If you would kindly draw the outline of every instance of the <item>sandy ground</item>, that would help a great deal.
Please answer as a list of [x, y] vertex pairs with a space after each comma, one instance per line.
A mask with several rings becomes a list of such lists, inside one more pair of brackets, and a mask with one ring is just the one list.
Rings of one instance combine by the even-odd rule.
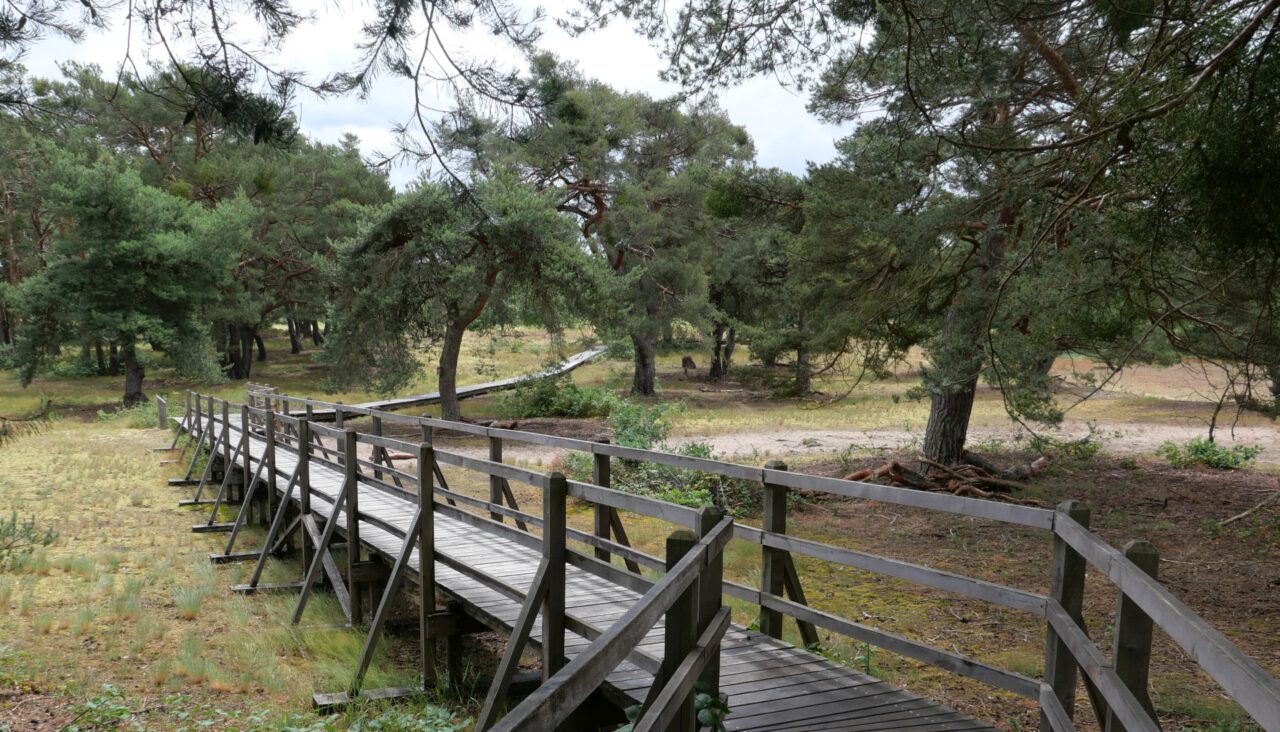
[[[727, 434], [707, 437], [687, 436], [677, 442], [701, 441], [710, 443], [716, 451], [728, 456], [745, 457], [755, 455], [813, 455], [840, 451], [850, 447], [866, 450], [902, 450], [921, 439], [923, 433], [889, 429], [853, 431], [825, 430], [792, 430]], [[1124, 423], [1097, 423], [1097, 432], [1105, 439], [1104, 450], [1112, 455], [1151, 455], [1166, 441], [1182, 442], [1206, 435], [1203, 426], [1183, 426], [1128, 422]], [[1237, 427], [1233, 435], [1228, 431], [1220, 432], [1216, 439], [1221, 445], [1258, 445], [1265, 449], [1256, 462], [1280, 466], [1280, 430], [1268, 427]], [[996, 441], [1012, 445], [1028, 436], [1018, 429], [971, 428], [968, 441], [972, 445]], [[1082, 438], [1088, 436], [1088, 425], [1080, 424], [1042, 434], [1065, 440]]]
[[[751, 463], [755, 457], [815, 456], [840, 452], [851, 447], [856, 451], [879, 450], [901, 451], [922, 439], [922, 432], [912, 432], [902, 429], [841, 430], [822, 429], [809, 430], [777, 430], [752, 431], [713, 435], [684, 435], [674, 439], [673, 443], [706, 442], [719, 454]], [[1203, 425], [1176, 425], [1133, 422], [1095, 422], [1095, 432], [1104, 442], [1104, 452], [1114, 455], [1153, 455], [1165, 441], [1183, 442], [1206, 434]], [[1241, 426], [1234, 429], [1221, 429], [1216, 438], [1221, 445], [1257, 445], [1265, 448], [1256, 464], [1280, 467], [1280, 429], [1268, 426]], [[1027, 433], [1016, 428], [974, 428], [970, 430], [969, 445], [998, 442], [1012, 447], [1027, 439]], [[551, 462], [562, 452], [548, 447], [512, 443], [504, 447], [504, 459], [526, 463]], [[487, 457], [487, 449], [474, 443], [455, 443], [451, 440], [437, 438], [440, 448], [475, 457]], [[1083, 423], [1066, 423], [1062, 429], [1040, 433], [1059, 439], [1067, 440], [1083, 438], [1089, 434], [1089, 424]]]

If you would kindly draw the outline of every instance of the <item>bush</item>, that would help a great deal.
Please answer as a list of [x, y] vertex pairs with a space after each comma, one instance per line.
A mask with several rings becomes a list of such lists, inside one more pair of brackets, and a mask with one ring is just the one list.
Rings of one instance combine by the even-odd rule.
[[129, 408], [124, 408], [111, 412], [104, 410], [99, 410], [97, 414], [97, 421], [110, 423], [121, 422], [127, 427], [137, 429], [149, 429], [156, 428], [158, 424], [158, 406], [153, 398]]
[[609, 415], [609, 424], [612, 430], [614, 443], [622, 446], [643, 449], [651, 449], [665, 442], [670, 428], [670, 414], [673, 408], [665, 405], [646, 405], [618, 399]]
[[1227, 470], [1237, 470], [1248, 466], [1264, 449], [1259, 446], [1247, 446], [1239, 445], [1227, 448], [1204, 438], [1196, 437], [1182, 445], [1169, 441], [1162, 444], [1157, 452], [1168, 460], [1175, 468], [1187, 468], [1199, 466]]
[[51, 529], [42, 529], [38, 527], [34, 516], [21, 521], [14, 510], [7, 519], [0, 516], [0, 571], [12, 566], [33, 553], [35, 549], [48, 546], [58, 539], [58, 533]]
[[17, 368], [16, 353], [16, 347], [11, 344], [0, 344], [0, 370], [7, 370]]
[[1101, 453], [1107, 442], [1122, 435], [1119, 431], [1104, 435], [1098, 428], [1096, 422], [1088, 422], [1088, 433], [1085, 437], [1073, 440], [1063, 440], [1044, 435], [1033, 435], [1030, 442], [1031, 449], [1039, 454], [1051, 457], [1060, 462], [1082, 464], [1090, 463]]
[[560, 377], [535, 379], [523, 382], [498, 400], [498, 409], [502, 415], [509, 418], [558, 417], [576, 418], [609, 416], [621, 399], [604, 389], [579, 387], [567, 376]]

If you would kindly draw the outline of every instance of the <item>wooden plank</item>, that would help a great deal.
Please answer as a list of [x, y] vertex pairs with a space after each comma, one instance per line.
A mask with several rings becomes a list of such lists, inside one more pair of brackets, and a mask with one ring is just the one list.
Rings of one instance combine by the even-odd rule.
[[195, 533], [230, 533], [236, 525], [235, 522], [221, 522], [219, 523], [211, 523], [195, 524], [191, 526], [191, 531]]

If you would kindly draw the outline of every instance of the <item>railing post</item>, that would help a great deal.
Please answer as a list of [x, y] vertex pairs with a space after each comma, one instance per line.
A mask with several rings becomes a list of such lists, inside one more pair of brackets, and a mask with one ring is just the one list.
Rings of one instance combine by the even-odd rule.
[[[386, 449], [376, 445], [372, 447], [371, 458], [371, 462], [377, 465], [385, 461], [386, 453]], [[383, 434], [381, 417], [375, 415], [371, 415], [371, 432], [374, 436], [381, 437]], [[374, 478], [378, 480], [382, 480], [382, 471], [375, 467], [373, 471]]]
[[[655, 686], [660, 687], [670, 681], [679, 665], [696, 646], [698, 633], [699, 609], [699, 582], [695, 581], [672, 603], [665, 616], [664, 648], [662, 665], [658, 678], [653, 679]], [[695, 545], [697, 536], [687, 529], [678, 529], [668, 536], [666, 543], [666, 567], [669, 572]], [[664, 732], [694, 732], [696, 728], [696, 715], [691, 694], [687, 699], [682, 701], [680, 709]]]
[[157, 396], [156, 401], [157, 408], [158, 428], [161, 429], [167, 429], [167, 403], [163, 396]]
[[[605, 488], [609, 488], [611, 484], [611, 456], [607, 454], [592, 453], [593, 462], [592, 481], [595, 485]], [[598, 539], [609, 540], [611, 536], [611, 515], [612, 507], [595, 502], [593, 509], [594, 534]], [[605, 549], [596, 547], [594, 554], [597, 559], [606, 562], [611, 562], [611, 554]], [[599, 441], [603, 444], [608, 444], [608, 439]]]
[[187, 390], [185, 398], [184, 411], [184, 423], [188, 431], [191, 431], [192, 394], [191, 390]]
[[[788, 487], [765, 482], [763, 486], [763, 509], [762, 530], [773, 533], [786, 534]], [[785, 554], [780, 549], [762, 545], [761, 591], [781, 598], [784, 594]], [[781, 612], [761, 606], [759, 625], [762, 634], [778, 639], [783, 636], [783, 618]], [[769, 470], [786, 471], [788, 466], [780, 461], [771, 461], [764, 467]]]
[[563, 667], [565, 660], [564, 642], [565, 630], [565, 605], [566, 521], [567, 482], [564, 475], [554, 471], [549, 477], [544, 495], [543, 514], [544, 523], [543, 532], [544, 560], [547, 565], [547, 588], [542, 609], [542, 621], [543, 679], [547, 680]]
[[[1058, 602], [1075, 623], [1083, 627], [1082, 611], [1087, 561], [1055, 533], [1053, 541], [1050, 598]], [[1069, 649], [1060, 639], [1051, 624], [1047, 624], [1044, 672], [1044, 682], [1050, 687], [1069, 717], [1073, 719], [1077, 677], [1077, 663]], [[1056, 509], [1059, 515], [1067, 516], [1087, 528], [1090, 520], [1090, 509], [1083, 503], [1072, 500], [1060, 504]], [[1041, 732], [1053, 732], [1051, 722], [1042, 711], [1040, 723]]]
[[[419, 605], [421, 613], [419, 627], [421, 654], [421, 681], [424, 690], [433, 690], [436, 685], [436, 643], [429, 624], [429, 616], [434, 612], [436, 604], [436, 594], [434, 564], [434, 451], [430, 444], [424, 442], [419, 445], [417, 453], [417, 464], [421, 518], [418, 539], [419, 573]], [[449, 677], [449, 684], [456, 685], [461, 680]]]
[[[698, 590], [696, 634], [699, 638], [710, 624], [722, 605], [723, 579], [723, 552], [710, 557], [706, 567], [699, 573], [697, 584]], [[705, 692], [715, 697], [719, 692], [720, 650], [717, 646], [700, 676], [700, 680], [705, 686]], [[716, 507], [701, 508], [698, 518], [697, 538], [701, 540], [707, 537], [711, 532], [725, 517], [724, 511]]]
[[268, 516], [274, 516], [276, 511], [275, 498], [277, 486], [275, 413], [269, 409], [265, 412], [264, 421], [265, 443], [264, 458], [267, 462], [266, 469], [267, 496]]
[[[299, 423], [297, 432], [298, 444], [298, 464], [299, 512], [304, 518], [311, 514], [311, 489], [309, 479], [309, 465], [311, 452], [310, 437], [310, 422], [304, 420]], [[312, 547], [307, 535], [307, 531], [303, 529], [301, 542], [303, 570], [304, 574], [311, 565], [311, 554], [318, 548]], [[282, 402], [287, 409], [288, 402]]]
[[[240, 412], [241, 434], [241, 479], [242, 501], [251, 502], [254, 498], [253, 473], [250, 460], [250, 441], [249, 406], [242, 403]], [[247, 518], [252, 522], [252, 505]], [[260, 516], [260, 520], [264, 523], [269, 519]]]
[[[1149, 668], [1151, 657], [1153, 620], [1121, 591], [1115, 624], [1113, 664], [1115, 672], [1152, 718], [1156, 719], [1154, 707], [1149, 695]], [[1158, 550], [1147, 541], [1138, 540], [1127, 543], [1123, 549], [1125, 557], [1153, 578], [1157, 578], [1159, 559]], [[1112, 711], [1108, 709], [1104, 732], [1125, 732], [1125, 728]]]
[[[502, 478], [491, 474], [489, 478], [489, 503], [496, 505], [503, 505]], [[491, 462], [501, 463], [503, 459], [503, 443], [501, 438], [490, 436], [488, 440], [489, 458]], [[491, 511], [489, 518], [502, 524], [504, 517], [500, 514]]]
[[222, 432], [224, 436], [223, 443], [223, 470], [228, 472], [231, 468], [231, 445], [229, 437], [229, 424], [230, 414], [228, 401], [223, 400], [221, 410]]
[[357, 469], [357, 434], [355, 428], [347, 428], [344, 433], [343, 448], [342, 452], [345, 484], [348, 491], [346, 505], [347, 524], [346, 529], [347, 539], [346, 562], [353, 625], [363, 621], [363, 584], [355, 581], [361, 556], [361, 549], [359, 525], [359, 489]]
[[[334, 412], [335, 410], [335, 427], [340, 430], [345, 428], [345, 415], [341, 408], [342, 406], [342, 402], [335, 402]], [[309, 403], [307, 407], [310, 407]]]

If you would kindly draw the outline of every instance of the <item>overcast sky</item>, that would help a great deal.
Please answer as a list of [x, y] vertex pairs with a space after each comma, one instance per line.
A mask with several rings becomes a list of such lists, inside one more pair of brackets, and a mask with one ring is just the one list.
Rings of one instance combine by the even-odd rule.
[[[805, 110], [805, 96], [771, 78], [757, 78], [735, 87], [719, 90], [718, 99], [733, 121], [747, 128], [757, 146], [759, 164], [803, 174], [808, 161], [825, 162], [834, 156], [833, 142], [847, 131], [821, 123]], [[304, 91], [298, 95], [294, 108], [306, 136], [333, 143], [349, 132], [360, 137], [364, 153], [393, 152], [396, 147], [391, 130], [395, 123], [406, 120], [412, 109], [412, 91], [406, 82], [383, 76], [375, 84], [367, 100], [352, 96], [320, 99]], [[648, 42], [622, 23], [573, 39], [549, 22], [545, 22], [542, 47], [565, 59], [576, 62], [586, 74], [619, 89], [664, 96], [676, 90], [657, 78], [662, 61]], [[307, 0], [294, 0], [298, 8], [312, 7], [317, 19], [296, 30], [275, 56], [282, 67], [307, 70], [314, 78], [349, 68], [356, 58], [357, 30], [369, 11], [368, 5]], [[96, 63], [112, 74], [124, 56], [127, 41], [126, 24], [117, 19], [112, 30], [93, 32], [79, 45], [53, 38], [36, 43], [22, 62], [37, 76], [58, 77], [57, 64], [64, 61]], [[519, 59], [492, 36], [480, 30], [466, 35], [453, 36], [450, 52], [492, 61], [501, 66], [516, 64]], [[416, 167], [403, 166], [391, 172], [392, 182], [401, 188], [420, 174]], [[552, 19], [576, 4], [575, 0], [550, 0], [541, 4]], [[434, 106], [447, 107], [444, 89], [425, 89], [423, 95], [441, 97]], [[136, 59], [143, 42], [135, 37], [132, 47]]]

